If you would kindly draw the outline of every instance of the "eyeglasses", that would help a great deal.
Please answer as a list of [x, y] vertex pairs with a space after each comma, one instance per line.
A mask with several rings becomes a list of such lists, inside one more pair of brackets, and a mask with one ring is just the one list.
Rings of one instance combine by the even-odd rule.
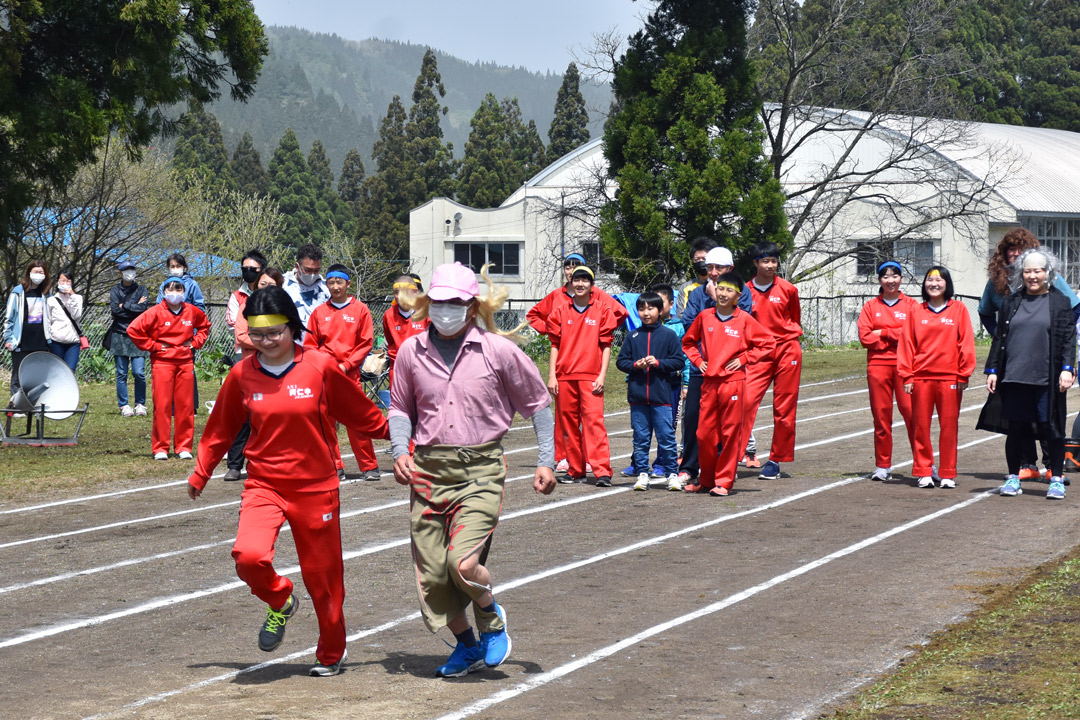
[[281, 339], [287, 327], [280, 330], [265, 332], [266, 333], [249, 331], [249, 338], [254, 342], [275, 342]]

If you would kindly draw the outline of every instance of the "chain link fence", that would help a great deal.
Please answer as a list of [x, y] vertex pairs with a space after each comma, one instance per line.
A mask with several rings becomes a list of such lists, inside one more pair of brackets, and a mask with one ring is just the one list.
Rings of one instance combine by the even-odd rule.
[[[857, 324], [863, 305], [877, 295], [858, 295], [860, 296], [810, 297], [801, 299], [802, 319], [805, 346], [810, 347], [843, 346], [859, 343]], [[969, 312], [976, 338], [987, 337], [978, 316], [979, 297], [956, 295], [953, 299], [963, 303]]]

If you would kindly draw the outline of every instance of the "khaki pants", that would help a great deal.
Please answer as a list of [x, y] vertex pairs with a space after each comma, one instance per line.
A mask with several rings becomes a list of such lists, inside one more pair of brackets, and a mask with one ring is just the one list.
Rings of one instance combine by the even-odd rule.
[[490, 591], [489, 587], [473, 583], [462, 577], [459, 570], [461, 563], [470, 556], [479, 555], [498, 522], [507, 471], [500, 440], [478, 446], [416, 446], [414, 457], [417, 477], [431, 481], [430, 498], [415, 491], [411, 494], [411, 524], [412, 548], [419, 596], [424, 621], [431, 632], [436, 632], [474, 603], [474, 613], [478, 629], [482, 632], [502, 630], [503, 624], [497, 614], [484, 612], [474, 602]]

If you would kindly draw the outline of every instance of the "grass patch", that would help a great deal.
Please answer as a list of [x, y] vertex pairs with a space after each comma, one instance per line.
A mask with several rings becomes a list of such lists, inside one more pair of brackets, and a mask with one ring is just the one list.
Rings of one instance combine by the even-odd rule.
[[1017, 585], [993, 586], [983, 607], [974, 616], [935, 635], [927, 646], [907, 660], [893, 673], [864, 690], [832, 714], [820, 716], [837, 720], [1002, 720], [1020, 718], [1074, 719], [1080, 717], [1080, 549], [1075, 549], [1063, 559], [1038, 567]]

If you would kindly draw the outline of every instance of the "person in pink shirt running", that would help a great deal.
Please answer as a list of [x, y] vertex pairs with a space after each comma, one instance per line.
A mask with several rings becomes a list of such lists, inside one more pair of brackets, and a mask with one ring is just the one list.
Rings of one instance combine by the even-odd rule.
[[[493, 600], [491, 574], [483, 563], [484, 547], [498, 522], [507, 470], [501, 443], [515, 414], [532, 419], [540, 452], [532, 484], [538, 493], [549, 494], [554, 488], [554, 422], [547, 389], [535, 366], [513, 340], [525, 340], [514, 332], [497, 331], [493, 315], [509, 294], [505, 287], [495, 288], [482, 270], [490, 292], [481, 298], [475, 272], [457, 262], [436, 267], [427, 294], [403, 300], [415, 308], [414, 318], [431, 318], [429, 329], [404, 341], [396, 359], [389, 416], [395, 480], [410, 487], [412, 550], [423, 618], [431, 633], [448, 626], [458, 641], [447, 662], [435, 670], [438, 677], [461, 677], [483, 666], [496, 667], [508, 659], [511, 649], [504, 608]], [[471, 605], [481, 634], [478, 641], [464, 612]], [[415, 452], [409, 453], [409, 440], [415, 440]]]

